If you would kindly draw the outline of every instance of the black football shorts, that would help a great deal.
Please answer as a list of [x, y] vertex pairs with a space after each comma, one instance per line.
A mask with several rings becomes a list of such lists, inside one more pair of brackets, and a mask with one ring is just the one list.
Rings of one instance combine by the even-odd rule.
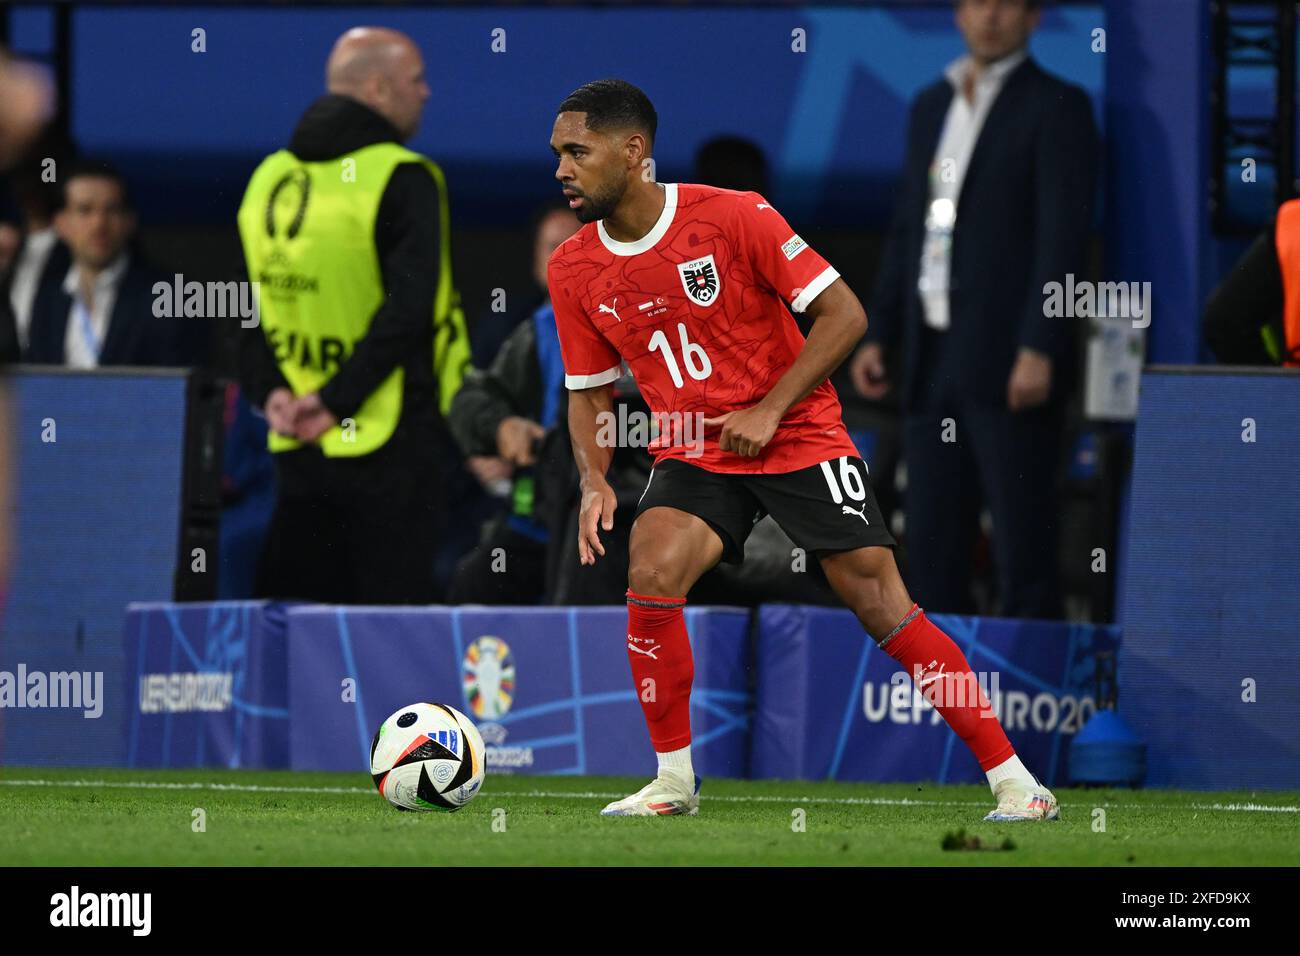
[[869, 546], [896, 546], [876, 503], [866, 465], [860, 458], [845, 456], [792, 472], [780, 474], [735, 474], [711, 472], [675, 458], [656, 463], [636, 511], [637, 516], [654, 507], [668, 507], [695, 515], [709, 524], [718, 534], [724, 546], [722, 561], [734, 564], [742, 563], [745, 543], [755, 523], [769, 513], [796, 545], [813, 554], [844, 551]]

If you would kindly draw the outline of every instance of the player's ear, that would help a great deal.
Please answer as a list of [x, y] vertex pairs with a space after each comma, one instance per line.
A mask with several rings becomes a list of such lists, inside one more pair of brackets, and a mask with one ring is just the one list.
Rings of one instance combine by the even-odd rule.
[[644, 134], [635, 131], [629, 136], [625, 146], [625, 152], [629, 167], [640, 169], [644, 161], [649, 158], [648, 146]]

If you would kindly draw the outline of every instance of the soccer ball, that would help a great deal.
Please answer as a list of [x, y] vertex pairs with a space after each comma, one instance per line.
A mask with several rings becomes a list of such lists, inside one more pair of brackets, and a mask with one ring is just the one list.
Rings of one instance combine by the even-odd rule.
[[479, 731], [465, 715], [446, 705], [421, 702], [400, 709], [383, 722], [373, 740], [371, 750], [371, 775], [380, 794], [399, 810], [422, 811], [439, 810], [454, 812], [469, 803], [479, 790], [485, 774], [485, 747]]

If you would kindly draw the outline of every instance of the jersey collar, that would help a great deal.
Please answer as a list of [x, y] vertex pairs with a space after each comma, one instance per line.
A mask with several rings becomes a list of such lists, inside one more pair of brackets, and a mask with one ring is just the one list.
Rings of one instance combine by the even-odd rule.
[[639, 239], [631, 242], [623, 242], [613, 239], [606, 231], [602, 220], [597, 220], [597, 230], [602, 243], [609, 252], [621, 256], [633, 256], [651, 249], [665, 235], [673, 220], [677, 203], [677, 183], [664, 184], [665, 202], [659, 218], [649, 232]]

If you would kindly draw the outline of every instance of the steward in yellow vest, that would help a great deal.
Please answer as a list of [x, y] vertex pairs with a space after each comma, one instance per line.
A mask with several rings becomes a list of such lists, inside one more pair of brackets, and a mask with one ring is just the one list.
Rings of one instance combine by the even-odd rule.
[[1294, 199], [1282, 204], [1271, 227], [1257, 238], [1212, 292], [1205, 308], [1202, 325], [1206, 343], [1221, 363], [1240, 365], [1280, 365], [1300, 368], [1300, 200]]
[[[304, 159], [292, 147], [274, 153], [259, 165], [248, 186], [237, 218], [250, 280], [259, 284], [260, 326], [281, 380], [298, 396], [320, 391], [322, 401], [340, 422], [319, 437], [320, 449], [328, 457], [365, 456], [390, 439], [402, 414], [404, 391], [418, 404], [434, 396], [444, 414], [460, 385], [470, 356], [464, 320], [451, 275], [447, 193], [443, 174], [435, 163], [393, 142], [376, 142], [327, 158]], [[410, 262], [396, 261], [398, 275], [385, 277], [381, 253], [403, 255], [396, 234], [402, 194], [416, 192], [425, 179], [436, 187], [436, 208], [422, 230], [439, 229], [423, 247], [410, 242]], [[433, 332], [431, 347], [418, 356], [407, 353], [387, 326], [394, 320], [409, 319], [411, 338]], [[301, 446], [298, 439], [270, 432], [269, 448], [276, 453]], [[341, 98], [317, 106], [344, 113], [364, 107]], [[410, 287], [411, 301], [393, 301], [392, 280]], [[432, 283], [434, 296], [427, 316], [419, 305]], [[436, 252], [433, 271], [423, 276], [413, 275]], [[381, 201], [387, 197], [390, 208], [381, 219]], [[408, 361], [413, 382], [405, 382]]]
[[428, 90], [419, 51], [407, 37], [393, 31], [365, 28], [344, 33], [331, 54], [326, 76], [332, 92], [311, 104], [286, 147], [268, 156], [252, 175], [238, 213], [238, 224], [250, 281], [258, 283], [260, 326], [244, 330], [241, 342], [241, 378], [247, 399], [266, 414], [278, 481], [277, 505], [258, 577], [258, 596], [349, 603], [423, 603], [431, 600], [439, 493], [436, 462], [447, 441], [443, 418], [469, 364], [469, 343], [451, 269], [447, 187], [438, 165], [401, 144], [414, 133]]

